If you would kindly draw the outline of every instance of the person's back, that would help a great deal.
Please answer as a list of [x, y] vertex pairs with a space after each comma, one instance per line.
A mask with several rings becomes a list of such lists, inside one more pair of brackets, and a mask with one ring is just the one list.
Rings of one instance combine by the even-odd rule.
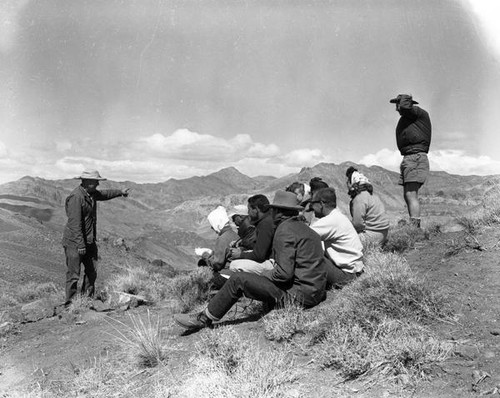
[[327, 215], [317, 220], [311, 227], [321, 238], [325, 244], [325, 250], [332, 261], [340, 268], [347, 272], [356, 273], [363, 270], [363, 247], [359, 237], [350, 220], [336, 208]]
[[367, 191], [360, 191], [352, 200], [350, 204], [351, 215], [353, 216], [352, 222], [354, 227], [358, 233], [366, 231], [381, 231], [389, 229], [389, 220], [385, 212], [385, 208], [379, 197], [375, 194], [371, 194]]
[[[305, 224], [294, 217], [283, 221], [276, 230], [273, 242], [273, 257], [276, 263], [275, 267], [269, 278], [280, 287], [280, 283], [291, 295], [303, 298], [303, 305], [310, 307], [315, 305], [324, 300], [326, 293], [326, 268], [323, 249], [320, 237]], [[294, 264], [290, 264], [292, 260]]]

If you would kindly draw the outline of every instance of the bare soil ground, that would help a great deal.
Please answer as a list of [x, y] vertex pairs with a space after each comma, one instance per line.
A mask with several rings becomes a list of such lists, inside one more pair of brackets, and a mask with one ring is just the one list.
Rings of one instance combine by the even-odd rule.
[[[385, 380], [370, 379], [341, 383], [333, 371], [319, 369], [306, 353], [296, 347], [294, 351], [295, 363], [301, 372], [295, 396], [328, 397], [343, 396], [370, 397], [466, 397], [483, 395], [500, 396], [500, 228], [486, 228], [474, 238], [464, 232], [442, 233], [432, 235], [429, 240], [418, 243], [418, 247], [405, 255], [412, 268], [440, 285], [449, 295], [454, 318], [448, 322], [437, 322], [429, 326], [445, 339], [454, 343], [452, 354], [446, 361], [435, 365], [431, 379], [414, 385], [401, 380], [400, 384], [388, 384]], [[147, 309], [143, 307], [131, 311], [102, 313], [89, 311], [77, 319], [64, 315], [37, 322], [18, 325], [15, 331], [0, 339], [0, 398], [20, 396], [30, 384], [68, 380], [81, 368], [99, 356], [108, 356], [119, 359], [123, 352], [116, 337], [117, 321], [130, 323], [129, 313], [145, 314]], [[161, 315], [171, 351], [169, 363], [173, 372], [187, 366], [194, 351], [194, 347], [204, 332], [182, 335], [182, 330], [174, 326], [169, 307], [150, 307], [150, 312]], [[261, 348], [274, 345], [262, 336], [262, 320], [237, 319], [228, 323], [233, 325], [240, 334], [255, 341]], [[6, 246], [2, 249], [16, 250]]]

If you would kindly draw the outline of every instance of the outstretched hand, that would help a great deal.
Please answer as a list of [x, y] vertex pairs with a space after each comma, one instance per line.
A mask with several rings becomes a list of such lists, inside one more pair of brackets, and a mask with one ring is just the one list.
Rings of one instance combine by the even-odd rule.
[[126, 188], [122, 190], [122, 196], [124, 197], [128, 197], [130, 189], [131, 188]]

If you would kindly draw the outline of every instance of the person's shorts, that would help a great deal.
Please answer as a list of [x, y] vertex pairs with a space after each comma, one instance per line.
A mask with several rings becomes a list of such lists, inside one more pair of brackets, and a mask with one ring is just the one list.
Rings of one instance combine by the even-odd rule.
[[427, 154], [423, 152], [414, 154], [405, 155], [401, 163], [400, 168], [400, 175], [398, 184], [403, 185], [407, 183], [416, 182], [422, 184], [425, 182], [429, 173], [429, 162]]

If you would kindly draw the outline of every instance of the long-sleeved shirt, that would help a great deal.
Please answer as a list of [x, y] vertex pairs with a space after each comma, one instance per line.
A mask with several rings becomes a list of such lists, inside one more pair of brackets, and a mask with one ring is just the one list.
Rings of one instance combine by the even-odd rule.
[[385, 207], [378, 197], [378, 196], [371, 194], [367, 191], [361, 191], [350, 201], [350, 211], [352, 218], [352, 223], [355, 229], [358, 233], [366, 230], [373, 231], [379, 231], [388, 230], [390, 222], [385, 212]]
[[238, 236], [236, 232], [227, 224], [223, 227], [218, 236], [216, 240], [214, 249], [212, 255], [208, 257], [206, 261], [208, 265], [212, 267], [215, 271], [219, 271], [224, 268], [227, 261], [226, 251], [229, 247], [231, 242], [237, 240]]
[[431, 141], [432, 128], [429, 114], [421, 108], [413, 105], [410, 98], [404, 98], [399, 104], [399, 108], [401, 117], [398, 122], [396, 129], [396, 139], [398, 148], [402, 156], [422, 152], [428, 153]]
[[63, 234], [62, 242], [64, 246], [70, 246], [82, 249], [96, 241], [97, 209], [96, 202], [109, 200], [122, 195], [122, 191], [113, 189], [95, 191], [91, 196], [81, 185], [72, 191], [70, 195], [66, 198], [65, 204], [65, 208], [68, 219]]
[[262, 218], [255, 223], [256, 241], [252, 251], [242, 251], [240, 258], [251, 260], [261, 263], [270, 258], [272, 250], [272, 245], [275, 228], [274, 222], [270, 211], [268, 211]]
[[327, 278], [326, 267], [323, 248], [319, 236], [304, 223], [292, 217], [280, 223], [276, 230], [273, 240], [273, 258], [275, 262], [274, 269], [262, 273], [279, 287], [300, 300], [304, 306], [309, 307], [316, 305], [325, 299]]
[[319, 235], [325, 246], [325, 250], [330, 259], [340, 268], [346, 272], [353, 273], [361, 272], [364, 267], [363, 260], [363, 247], [359, 237], [350, 220], [336, 208], [327, 215], [315, 221], [310, 227], [313, 230]]

